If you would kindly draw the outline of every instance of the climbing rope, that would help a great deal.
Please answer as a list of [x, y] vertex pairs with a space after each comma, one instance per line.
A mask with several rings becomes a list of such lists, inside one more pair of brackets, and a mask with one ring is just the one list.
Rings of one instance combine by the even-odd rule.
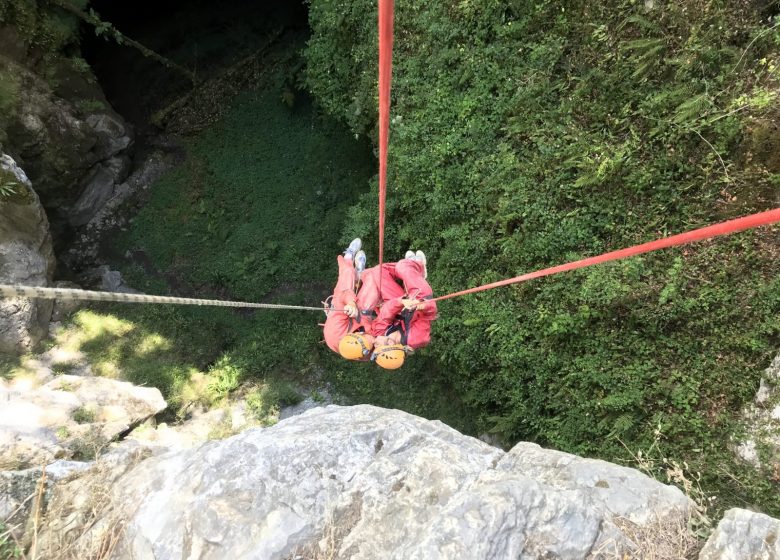
[[387, 158], [389, 135], [389, 117], [392, 70], [393, 26], [393, 0], [379, 0], [379, 149], [379, 266], [383, 265], [383, 258], [385, 223], [385, 209], [387, 178]]
[[747, 216], [665, 238], [583, 259], [521, 275], [516, 277], [483, 285], [438, 297], [428, 301], [435, 302], [492, 289], [521, 282], [617, 260], [649, 252], [680, 245], [780, 222], [780, 208]]
[[159, 304], [171, 304], [244, 308], [278, 309], [316, 311], [323, 312], [323, 307], [313, 307], [275, 304], [255, 303], [233, 301], [172, 297], [141, 294], [92, 291], [77, 289], [34, 287], [0, 284], [0, 296], [8, 298], [19, 297], [46, 299], [95, 301], [108, 302]]

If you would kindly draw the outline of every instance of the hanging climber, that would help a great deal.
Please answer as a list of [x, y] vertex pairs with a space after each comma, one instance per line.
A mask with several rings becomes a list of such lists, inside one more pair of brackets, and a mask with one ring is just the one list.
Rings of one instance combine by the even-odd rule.
[[[333, 294], [331, 305], [337, 310], [329, 313], [324, 330], [326, 342], [331, 349], [352, 360], [372, 360], [385, 369], [396, 369], [402, 366], [407, 353], [427, 345], [430, 340], [430, 322], [436, 318], [436, 305], [425, 301], [433, 297], [431, 288], [427, 281], [426, 257], [422, 251], [408, 251], [404, 259], [396, 263], [388, 263], [365, 270], [365, 253], [360, 250], [360, 239], [355, 239], [348, 247], [343, 257], [339, 255], [339, 280]], [[354, 290], [358, 277], [362, 284], [356, 295]]]
[[[324, 339], [329, 348], [335, 352], [345, 354], [340, 349], [340, 343], [348, 334], [355, 333], [361, 335], [350, 339], [355, 343], [354, 358], [348, 350], [346, 340], [343, 345], [349, 359], [360, 359], [363, 355], [368, 356], [373, 345], [373, 338], [370, 338], [372, 314], [368, 313], [358, 313], [356, 286], [360, 276], [364, 270], [366, 259], [365, 254], [361, 249], [361, 241], [358, 237], [352, 241], [343, 254], [337, 257], [338, 267], [338, 279], [326, 310], [327, 318], [323, 326]], [[364, 337], [369, 337], [364, 341]]]

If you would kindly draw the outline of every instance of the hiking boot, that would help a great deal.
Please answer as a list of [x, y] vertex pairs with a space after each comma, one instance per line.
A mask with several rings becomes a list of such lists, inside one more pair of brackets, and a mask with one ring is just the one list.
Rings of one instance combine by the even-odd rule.
[[408, 250], [405, 254], [404, 259], [410, 259], [414, 260], [415, 259], [415, 255], [414, 251]]
[[354, 238], [347, 248], [344, 253], [344, 257], [349, 260], [353, 260], [356, 253], [361, 249], [362, 243], [360, 238]]
[[354, 261], [354, 265], [357, 272], [357, 280], [360, 281], [361, 273], [365, 270], [366, 262], [366, 255], [364, 251], [360, 250], [355, 254]]
[[425, 255], [422, 251], [418, 250], [415, 254], [415, 260], [419, 261], [423, 266], [424, 278], [427, 279], [427, 259]]

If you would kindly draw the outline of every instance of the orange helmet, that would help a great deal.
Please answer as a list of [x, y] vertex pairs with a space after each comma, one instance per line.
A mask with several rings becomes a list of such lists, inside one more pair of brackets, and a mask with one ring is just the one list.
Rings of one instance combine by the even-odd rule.
[[373, 336], [360, 333], [350, 333], [341, 338], [339, 342], [339, 352], [342, 357], [351, 360], [360, 360], [368, 357], [373, 346]]
[[399, 344], [379, 346], [375, 351], [372, 357], [381, 368], [388, 369], [398, 369], [403, 365], [406, 353], [403, 345]]

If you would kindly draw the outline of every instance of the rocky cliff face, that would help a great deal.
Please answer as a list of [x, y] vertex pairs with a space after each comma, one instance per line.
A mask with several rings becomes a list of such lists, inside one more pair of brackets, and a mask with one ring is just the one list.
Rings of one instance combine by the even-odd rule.
[[[88, 69], [80, 71], [67, 67], [55, 67], [62, 74], [56, 83], [57, 88], [20, 63], [4, 60], [6, 72], [14, 76], [23, 92], [6, 128], [7, 140], [4, 148], [27, 172], [57, 229], [84, 225], [95, 215], [110, 197], [115, 186], [122, 183], [130, 172], [130, 159], [127, 152], [133, 145], [133, 130], [110, 107]], [[84, 87], [64, 89], [60, 83], [71, 83], [77, 80]]]
[[[133, 144], [133, 131], [110, 107], [86, 63], [79, 67], [74, 58], [53, 55], [45, 65], [39, 59], [36, 49], [27, 44], [13, 27], [0, 23], [0, 76], [6, 82], [0, 92], [0, 153], [5, 152], [0, 163], [0, 186], [11, 185], [13, 195], [0, 195], [0, 283], [16, 283], [37, 286], [48, 285], [56, 272], [50, 226], [55, 240], [84, 226], [101, 211], [131, 171], [130, 151]], [[15, 299], [0, 301], [0, 353], [18, 354], [28, 351], [47, 333], [51, 303]]]
[[[173, 448], [126, 439], [90, 463], [58, 460], [48, 466], [0, 473], [0, 520], [20, 532], [16, 538], [43, 558], [272, 559], [469, 559], [694, 558], [702, 545], [687, 531], [693, 503], [677, 489], [660, 483], [632, 469], [522, 443], [507, 452], [461, 434], [439, 422], [369, 406], [332, 406], [310, 410], [267, 429], [251, 429], [229, 439]], [[700, 559], [776, 558], [780, 553], [780, 521], [762, 514], [731, 509], [702, 549]], [[40, 519], [36, 539], [31, 538], [32, 519]]]
[[[620, 557], [641, 547], [638, 528], [661, 527], [674, 532], [685, 531], [691, 503], [678, 489], [657, 482], [631, 469], [520, 443], [508, 453], [461, 434], [442, 424], [370, 406], [344, 407], [329, 406], [284, 421], [271, 429], [254, 429], [227, 440], [211, 442], [192, 450], [158, 454], [113, 478], [105, 469], [86, 476], [109, 477], [111, 487], [82, 479], [60, 486], [51, 503], [51, 525], [40, 545], [53, 551], [66, 542], [75, 557], [89, 557], [105, 539], [105, 531], [117, 530], [112, 558], [405, 558], [561, 558]], [[87, 513], [73, 508], [85, 486], [101, 487], [101, 511], [80, 528], [74, 521], [88, 519]]]
[[[55, 266], [48, 220], [37, 195], [25, 173], [11, 157], [0, 153], [0, 180], [7, 188], [6, 195], [0, 194], [0, 283], [45, 286], [52, 280]], [[17, 353], [28, 351], [47, 333], [51, 309], [51, 302], [21, 298], [0, 299], [0, 352]]]

